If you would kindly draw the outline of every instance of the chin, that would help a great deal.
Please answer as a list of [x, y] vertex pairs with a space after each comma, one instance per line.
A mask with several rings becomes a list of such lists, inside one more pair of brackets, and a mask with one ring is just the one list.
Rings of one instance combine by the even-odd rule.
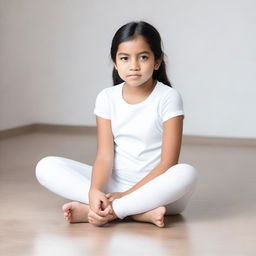
[[126, 84], [132, 87], [138, 87], [142, 85], [143, 83], [134, 82], [128, 81], [126, 81]]
[[146, 80], [147, 81], [142, 81], [139, 79], [126, 79], [123, 81], [127, 82], [125, 83], [133, 87], [137, 87], [142, 85], [146, 83], [148, 81]]

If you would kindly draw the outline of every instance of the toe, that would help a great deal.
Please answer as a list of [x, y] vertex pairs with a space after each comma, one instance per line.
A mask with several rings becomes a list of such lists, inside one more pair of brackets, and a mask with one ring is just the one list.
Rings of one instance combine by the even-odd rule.
[[62, 207], [62, 210], [66, 212], [66, 211], [70, 211], [72, 208], [72, 203], [71, 202], [66, 204], [65, 203]]
[[64, 204], [62, 207], [63, 212], [64, 211], [68, 211], [69, 207], [67, 206], [70, 204]]
[[164, 227], [164, 223], [159, 223], [158, 227], [159, 226], [160, 227]]
[[159, 219], [157, 220], [156, 220], [155, 224], [159, 227], [164, 227], [164, 223], [163, 219]]

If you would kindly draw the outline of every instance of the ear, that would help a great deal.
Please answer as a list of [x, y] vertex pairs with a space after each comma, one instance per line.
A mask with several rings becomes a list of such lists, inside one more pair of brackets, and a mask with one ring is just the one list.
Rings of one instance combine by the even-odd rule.
[[159, 59], [155, 61], [154, 69], [157, 70], [158, 70], [162, 62], [162, 58]]
[[114, 62], [114, 67], [117, 71], [117, 66]]

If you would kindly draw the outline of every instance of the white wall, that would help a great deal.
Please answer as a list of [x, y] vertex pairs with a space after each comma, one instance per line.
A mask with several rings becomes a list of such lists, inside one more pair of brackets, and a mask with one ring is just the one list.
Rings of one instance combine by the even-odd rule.
[[182, 93], [186, 115], [184, 126], [184, 134], [191, 135], [256, 138], [256, 116], [254, 112], [256, 105], [254, 98], [256, 94], [255, 78], [256, 70], [256, 20], [255, 16], [256, 2], [243, 0], [210, 1], [204, 0], [183, 0], [177, 1], [171, 0], [153, 1], [145, 0], [137, 1], [133, 0], [127, 1], [110, 0], [106, 1], [92, 0], [0, 0], [0, 130], [33, 123], [46, 123], [76, 125], [96, 125], [93, 110], [95, 98], [98, 92], [104, 88], [112, 85], [111, 77], [112, 67], [109, 54], [111, 41], [116, 30], [122, 25], [133, 20], [145, 20], [155, 26], [162, 36], [165, 52], [168, 56], [168, 74], [174, 86]]

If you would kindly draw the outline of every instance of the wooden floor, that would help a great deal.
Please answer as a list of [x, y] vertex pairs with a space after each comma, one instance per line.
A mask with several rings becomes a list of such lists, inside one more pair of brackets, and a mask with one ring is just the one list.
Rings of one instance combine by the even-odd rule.
[[183, 144], [181, 153], [180, 162], [189, 163], [199, 170], [199, 179], [197, 187], [186, 210], [180, 215], [165, 217], [166, 228], [158, 228], [152, 224], [129, 221], [115, 222], [103, 227], [95, 227], [88, 223], [76, 224], [69, 224], [64, 221], [61, 206], [69, 201], [48, 191], [37, 182], [35, 175], [35, 165], [43, 157], [50, 155], [66, 157], [92, 165], [96, 151], [96, 137], [92, 135], [35, 132], [30, 134], [17, 136], [0, 140], [0, 255], [38, 256], [67, 255], [103, 255], [114, 256], [137, 255], [178, 255], [213, 256], [228, 255], [235, 256], [256, 255], [256, 148], [251, 146], [227, 146], [191, 144]]

